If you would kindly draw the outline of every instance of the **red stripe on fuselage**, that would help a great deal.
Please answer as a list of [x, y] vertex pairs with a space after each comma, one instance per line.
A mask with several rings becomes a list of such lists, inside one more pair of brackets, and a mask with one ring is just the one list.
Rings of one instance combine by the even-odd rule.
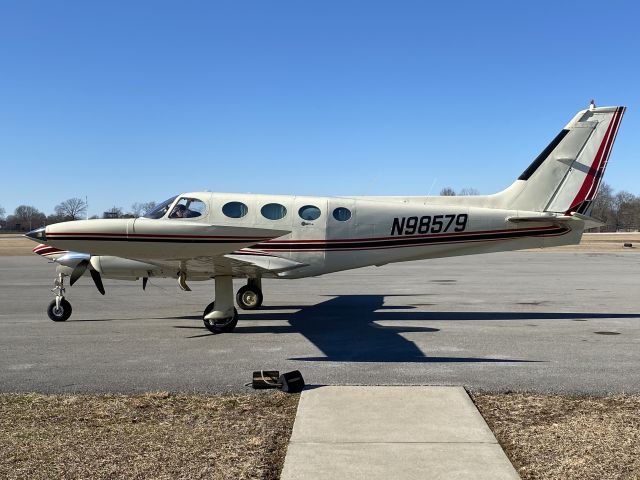
[[[445, 241], [434, 243], [412, 243], [400, 245], [383, 246], [332, 248], [298, 249], [293, 246], [287, 250], [279, 249], [270, 249], [268, 244], [263, 244], [262, 251], [279, 253], [288, 252], [334, 252], [372, 250], [388, 249], [409, 248], [456, 244], [486, 242], [492, 242], [510, 240], [521, 238], [536, 237], [546, 237], [561, 236], [568, 233], [572, 230], [568, 228], [560, 232], [534, 235], [505, 237], [499, 238], [490, 238], [466, 240], [457, 240], [453, 238], [449, 241]], [[527, 232], [534, 234], [541, 230], [527, 230]], [[510, 231], [522, 233], [524, 231], [515, 229]], [[555, 229], [559, 227], [550, 227], [550, 229]], [[474, 234], [478, 232], [470, 232]]]
[[[317, 243], [348, 243], [369, 242], [389, 240], [435, 238], [451, 236], [457, 233], [448, 233], [390, 236], [337, 239], [267, 239], [264, 237], [235, 237], [213, 236], [185, 235], [156, 235], [134, 234], [135, 235], [104, 233], [93, 233], [89, 234], [74, 232], [63, 233], [59, 232], [47, 236], [89, 236], [98, 238], [102, 237], [113, 238], [125, 238], [132, 237], [143, 240], [146, 237], [150, 238], [183, 239], [213, 239], [265, 240], [262, 245], [312, 244]], [[490, 234], [514, 232], [521, 232], [525, 229], [503, 229], [499, 230], [487, 230], [456, 232], [459, 234]], [[548, 226], [528, 229], [525, 231], [538, 231], [552, 228]], [[541, 223], [546, 221], [541, 218]]]
[[192, 235], [154, 234], [113, 233], [79, 232], [55, 232], [51, 233], [46, 233], [47, 237], [73, 236], [92, 237], [130, 238], [165, 238], [188, 239], [212, 239], [243, 240], [262, 240], [270, 237], [260, 236], [214, 236]]
[[41, 255], [45, 255], [62, 252], [66, 252], [66, 250], [62, 250], [57, 248], [46, 245], [40, 245], [31, 250], [35, 253]]
[[[298, 244], [331, 243], [350, 243], [369, 242], [389, 240], [412, 239], [417, 239], [447, 237], [452, 235], [483, 234], [490, 234], [516, 232], [529, 231], [538, 231], [556, 227], [550, 226], [526, 229], [511, 229], [491, 230], [469, 231], [432, 234], [408, 235], [402, 235], [378, 237], [370, 237], [343, 239], [297, 240], [291, 239], [286, 239], [282, 240], [278, 239], [269, 240], [259, 245], [275, 245]], [[541, 219], [541, 223], [545, 223], [545, 219]]]

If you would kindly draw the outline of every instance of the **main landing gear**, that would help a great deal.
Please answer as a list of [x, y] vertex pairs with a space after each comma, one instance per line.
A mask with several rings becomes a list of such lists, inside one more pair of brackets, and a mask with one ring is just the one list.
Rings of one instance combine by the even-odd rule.
[[216, 300], [207, 306], [203, 313], [203, 322], [205, 327], [214, 334], [233, 332], [238, 320], [238, 314], [233, 304], [233, 287], [232, 276], [217, 276], [215, 279], [215, 296]]
[[257, 309], [262, 305], [263, 297], [261, 286], [261, 278], [249, 278], [247, 285], [239, 289], [236, 295], [236, 301], [239, 307], [244, 310], [253, 310]]
[[71, 304], [64, 298], [64, 294], [65, 290], [64, 285], [64, 274], [59, 273], [57, 279], [55, 280], [54, 287], [51, 291], [55, 294], [55, 299], [48, 305], [47, 313], [50, 319], [57, 322], [62, 322], [67, 320], [71, 316], [72, 310]]
[[[236, 326], [238, 321], [238, 313], [236, 309], [233, 305], [233, 289], [232, 276], [217, 276], [215, 279], [215, 296], [216, 300], [208, 305], [203, 312], [203, 321], [205, 328], [215, 334], [232, 332]], [[260, 278], [250, 278], [246, 286], [239, 289], [235, 297], [239, 307], [244, 310], [253, 310], [257, 309], [262, 305], [263, 297]]]

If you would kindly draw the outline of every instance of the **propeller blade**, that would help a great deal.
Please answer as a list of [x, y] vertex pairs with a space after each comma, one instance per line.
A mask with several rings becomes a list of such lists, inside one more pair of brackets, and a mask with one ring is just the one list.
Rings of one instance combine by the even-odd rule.
[[95, 285], [99, 292], [103, 295], [105, 295], [105, 290], [102, 282], [100, 273], [94, 269], [90, 269], [90, 273]]
[[89, 261], [87, 260], [81, 260], [76, 266], [72, 272], [70, 276], [70, 284], [71, 286], [83, 275], [86, 270], [88, 265], [89, 265]]
[[146, 287], [148, 281], [148, 277], [143, 277], [142, 281], [142, 285], [143, 291], [147, 288]]
[[184, 291], [191, 291], [190, 287], [187, 285], [186, 280], [186, 274], [184, 271], [180, 271], [178, 277], [178, 284], [180, 288]]

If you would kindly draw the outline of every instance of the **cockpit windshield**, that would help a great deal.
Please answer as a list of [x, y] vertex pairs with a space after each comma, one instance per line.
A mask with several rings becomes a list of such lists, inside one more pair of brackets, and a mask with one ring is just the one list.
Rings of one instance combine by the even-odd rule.
[[153, 219], [158, 219], [163, 217], [167, 212], [172, 203], [173, 203], [178, 196], [175, 196], [161, 203], [151, 210], [145, 213], [142, 217]]
[[205, 202], [196, 198], [182, 197], [176, 204], [169, 216], [169, 218], [191, 218], [203, 216], [207, 210]]

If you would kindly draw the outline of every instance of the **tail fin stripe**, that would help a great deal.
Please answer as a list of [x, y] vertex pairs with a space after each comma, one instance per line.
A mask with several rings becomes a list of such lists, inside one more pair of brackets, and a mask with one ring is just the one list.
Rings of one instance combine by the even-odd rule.
[[601, 182], [612, 151], [612, 147], [615, 142], [623, 114], [624, 116], [625, 107], [621, 107], [617, 110], [618, 115], [615, 119], [615, 125], [611, 134], [604, 159], [600, 168], [598, 171], [597, 181], [593, 182], [592, 188], [586, 198], [589, 200], [593, 200], [598, 191]]
[[597, 152], [596, 157], [579, 191], [567, 212], [568, 213], [575, 210], [582, 202], [588, 199], [592, 192], [595, 184], [599, 184], [600, 178], [606, 164], [605, 158], [608, 158], [613, 139], [617, 130], [622, 113], [623, 108], [618, 108], [615, 113], [608, 127], [601, 144]]
[[563, 129], [550, 143], [534, 160], [524, 172], [520, 176], [517, 180], [528, 180], [533, 174], [542, 164], [555, 149], [564, 138], [570, 131]]

